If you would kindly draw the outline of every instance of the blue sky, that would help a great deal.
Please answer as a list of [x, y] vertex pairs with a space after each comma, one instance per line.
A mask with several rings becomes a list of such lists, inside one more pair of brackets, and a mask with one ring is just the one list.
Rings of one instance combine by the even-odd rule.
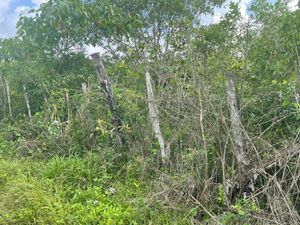
[[38, 7], [41, 3], [47, 1], [45, 0], [0, 0], [0, 38], [6, 38], [10, 37], [14, 35], [16, 31], [15, 27], [18, 19], [19, 14], [26, 11], [27, 10], [34, 7]]
[[[16, 32], [16, 28], [15, 28], [18, 18], [19, 14], [25, 12], [29, 9], [38, 7], [42, 3], [48, 0], [0, 0], [0, 38], [8, 38], [14, 36]], [[222, 8], [216, 9], [214, 16], [205, 16], [206, 23], [214, 23], [218, 22], [221, 18], [227, 11], [228, 7], [228, 3], [231, 1], [235, 2], [239, 2], [241, 12], [242, 16], [247, 18], [247, 4], [248, 6], [252, 0], [227, 0]], [[296, 9], [298, 0], [290, 0], [289, 7], [292, 9]], [[274, 2], [276, 0], [270, 0], [270, 2]]]

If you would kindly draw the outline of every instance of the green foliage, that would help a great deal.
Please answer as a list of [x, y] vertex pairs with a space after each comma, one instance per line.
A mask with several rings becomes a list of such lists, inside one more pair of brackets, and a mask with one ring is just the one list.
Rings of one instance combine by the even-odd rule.
[[233, 224], [242, 224], [244, 225], [249, 224], [250, 221], [249, 218], [252, 213], [256, 213], [259, 212], [259, 209], [257, 205], [253, 200], [245, 198], [246, 199], [239, 200], [234, 206], [233, 204], [233, 209], [237, 212], [226, 212], [222, 215], [221, 222], [221, 223], [226, 225]]
[[[290, 11], [285, 1], [277, 1], [273, 4], [266, 0], [254, 0], [248, 12], [250, 17], [242, 19], [238, 3], [230, 3], [228, 11], [215, 23], [203, 25], [203, 19], [225, 1], [176, 0], [172, 1], [160, 0], [49, 0], [19, 18], [17, 37], [0, 41], [0, 224], [193, 224], [214, 222], [219, 219], [222, 224], [262, 224], [251, 216], [269, 212], [279, 207], [266, 196], [285, 197], [286, 208], [299, 210], [298, 170], [296, 158], [289, 150], [291, 145], [299, 140], [300, 122], [299, 90], [300, 62], [300, 10]], [[246, 169], [250, 171], [280, 155], [290, 155], [283, 176], [279, 171], [267, 182], [267, 173], [255, 186], [270, 185], [263, 190], [243, 199], [238, 199], [230, 208], [224, 185], [226, 179], [238, 180], [242, 171], [236, 158], [234, 134], [226, 97], [226, 72], [234, 72], [237, 78], [238, 107], [240, 112], [249, 162]], [[112, 112], [99, 84], [92, 61], [86, 56], [86, 46], [101, 46], [101, 57], [111, 83], [117, 112], [122, 125], [116, 129], [112, 122]], [[148, 101], [153, 101], [157, 106], [160, 122], [160, 128], [166, 145], [172, 151], [168, 166], [161, 164], [160, 146], [153, 131], [148, 113]], [[149, 71], [153, 84], [155, 99], [148, 99], [144, 75], [146, 66]], [[290, 212], [272, 212], [272, 220], [286, 223]], [[29, 117], [24, 95], [28, 96], [32, 118]], [[124, 144], [120, 144], [116, 136], [117, 131], [123, 134]], [[280, 191], [273, 181], [280, 182]], [[286, 216], [282, 221], [279, 215]], [[10, 116], [9, 101], [12, 111]], [[23, 85], [27, 88], [26, 94]]]
[[149, 207], [145, 201], [147, 186], [142, 182], [137, 180], [131, 175], [121, 183], [114, 178], [112, 180], [112, 174], [107, 172], [108, 171], [98, 158], [101, 156], [94, 154], [89, 154], [85, 157], [80, 159], [76, 157], [66, 158], [54, 158], [47, 162], [41, 162], [29, 160], [15, 161], [9, 161], [0, 159], [0, 167], [1, 171], [0, 182], [0, 195], [1, 199], [0, 208], [0, 224], [92, 224], [139, 224], [143, 222], [152, 222], [156, 224], [171, 224], [176, 221], [182, 224], [188, 224], [188, 218], [194, 215], [188, 213], [186, 219], [183, 213], [164, 211], [158, 203]]
[[0, 164], [2, 173], [1, 178], [0, 195], [2, 200], [0, 206], [0, 212], [2, 216], [0, 219], [0, 224], [103, 224], [136, 224], [138, 217], [133, 209], [130, 205], [125, 205], [119, 201], [117, 196], [114, 196], [109, 192], [104, 191], [108, 188], [104, 184], [108, 185], [108, 179], [103, 166], [97, 164], [91, 159], [97, 156], [88, 156], [86, 161], [81, 161], [77, 158], [63, 159], [54, 158], [44, 165], [27, 161], [23, 162], [17, 161], [13, 164], [1, 159]]

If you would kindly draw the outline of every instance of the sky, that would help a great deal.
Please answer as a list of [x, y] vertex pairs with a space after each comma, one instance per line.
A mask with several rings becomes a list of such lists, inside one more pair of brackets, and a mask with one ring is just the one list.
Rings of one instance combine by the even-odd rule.
[[[36, 8], [42, 3], [48, 0], [0, 0], [0, 38], [8, 38], [14, 36], [16, 32], [16, 24], [18, 20], [19, 15], [25, 12], [31, 8]], [[226, 12], [227, 12], [229, 3], [231, 1], [235, 2], [239, 2], [240, 10], [241, 14], [244, 18], [248, 18], [247, 10], [247, 6], [250, 4], [251, 0], [226, 0], [224, 7], [216, 9], [214, 16], [208, 16], [204, 18], [207, 23], [217, 23]], [[291, 0], [288, 6], [291, 10], [295, 10], [297, 7], [298, 0]], [[271, 0], [269, 1], [273, 2], [276, 0]]]
[[39, 6], [42, 3], [46, 1], [47, 0], [0, 0], [0, 38], [8, 38], [14, 36], [16, 32], [16, 24], [18, 20], [18, 18], [20, 14], [25, 12], [31, 8], [35, 8]]

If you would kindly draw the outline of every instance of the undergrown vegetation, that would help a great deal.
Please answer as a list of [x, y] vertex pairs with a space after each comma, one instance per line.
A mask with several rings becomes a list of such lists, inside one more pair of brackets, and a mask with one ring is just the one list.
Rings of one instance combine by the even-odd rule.
[[[265, 0], [255, 0], [249, 3], [248, 16], [241, 15], [238, 4], [230, 3], [228, 11], [218, 21], [206, 22], [227, 1], [214, 1], [119, 0], [97, 1], [66, 0], [50, 0], [19, 18], [16, 37], [0, 41], [0, 224], [154, 224], [300, 224], [300, 164], [299, 160], [300, 104], [299, 88], [300, 70], [300, 10], [289, 10], [287, 1], [278, 1], [271, 3]], [[85, 50], [93, 46], [101, 49], [100, 53], [91, 54]]]

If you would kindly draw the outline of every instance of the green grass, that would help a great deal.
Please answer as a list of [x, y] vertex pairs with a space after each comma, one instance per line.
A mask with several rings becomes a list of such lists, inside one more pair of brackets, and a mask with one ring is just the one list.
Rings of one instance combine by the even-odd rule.
[[[10, 159], [0, 159], [0, 224], [5, 225], [16, 224], [14, 225], [45, 224], [109, 224], [189, 224], [189, 219], [184, 213], [180, 213], [164, 209], [162, 206], [155, 204], [150, 205], [147, 201], [150, 191], [149, 185], [145, 181], [141, 181], [136, 177], [116, 175], [118, 171], [112, 171], [107, 163], [99, 158], [98, 154], [88, 154], [84, 157], [53, 158], [48, 161], [40, 161], [29, 159], [16, 160]], [[117, 192], [113, 193], [108, 189], [112, 186]]]

